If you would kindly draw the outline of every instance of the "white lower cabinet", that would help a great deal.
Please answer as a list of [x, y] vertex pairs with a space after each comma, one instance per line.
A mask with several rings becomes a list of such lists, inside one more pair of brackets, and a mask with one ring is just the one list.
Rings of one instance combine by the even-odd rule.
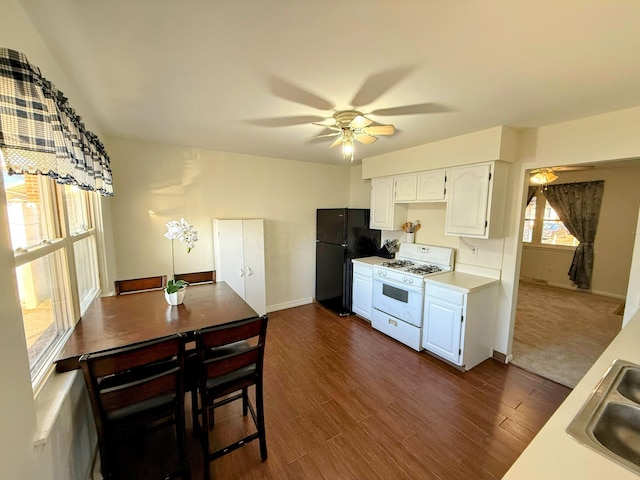
[[352, 300], [352, 311], [358, 315], [370, 321], [372, 318], [372, 298], [373, 286], [372, 282], [373, 272], [373, 266], [354, 261], [353, 262]]
[[[422, 345], [429, 352], [465, 370], [472, 368], [493, 355], [494, 331], [497, 294], [497, 281], [492, 281], [483, 286], [472, 289], [462, 288], [435, 280], [437, 275], [425, 282], [425, 291]], [[447, 278], [454, 278], [468, 280], [474, 276], [458, 274], [445, 274]]]

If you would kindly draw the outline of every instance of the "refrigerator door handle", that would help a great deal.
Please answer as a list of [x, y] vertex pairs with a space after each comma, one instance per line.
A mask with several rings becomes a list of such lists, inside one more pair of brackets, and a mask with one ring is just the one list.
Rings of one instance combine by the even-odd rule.
[[347, 248], [348, 246], [348, 244], [347, 243], [343, 243], [340, 245], [344, 248]]

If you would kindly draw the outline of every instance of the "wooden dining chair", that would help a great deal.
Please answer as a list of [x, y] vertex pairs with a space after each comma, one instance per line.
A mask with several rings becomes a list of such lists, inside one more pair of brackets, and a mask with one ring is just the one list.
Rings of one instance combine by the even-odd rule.
[[[204, 479], [209, 480], [210, 462], [256, 439], [259, 439], [261, 459], [266, 461], [267, 457], [263, 394], [263, 364], [266, 333], [268, 320], [266, 315], [241, 321], [226, 325], [209, 327], [195, 332], [197, 361], [194, 365], [196, 382], [192, 390], [194, 432], [200, 437], [204, 460]], [[209, 427], [214, 426], [213, 417], [214, 409], [238, 400], [242, 400], [242, 412], [245, 417], [250, 411], [256, 431], [234, 442], [210, 452]], [[255, 408], [250, 400], [248, 390], [251, 385], [255, 386]]]
[[175, 274], [175, 280], [182, 280], [192, 285], [194, 284], [207, 283], [215, 283], [215, 271], [208, 271], [189, 273]]
[[122, 280], [117, 280], [114, 282], [116, 295], [138, 292], [142, 291], [163, 289], [166, 285], [167, 279], [166, 275], [157, 276]]
[[[163, 474], [160, 478], [176, 478], [191, 479], [186, 447], [184, 404], [184, 359], [185, 343], [183, 334], [176, 334], [171, 336], [97, 353], [81, 356], [80, 362], [90, 399], [97, 430], [102, 472], [104, 479], [109, 480], [117, 478], [118, 460], [123, 454], [121, 446], [128, 440], [149, 439], [152, 432], [164, 427], [173, 427], [179, 459], [179, 468]], [[151, 478], [151, 474], [145, 474], [143, 478]]]

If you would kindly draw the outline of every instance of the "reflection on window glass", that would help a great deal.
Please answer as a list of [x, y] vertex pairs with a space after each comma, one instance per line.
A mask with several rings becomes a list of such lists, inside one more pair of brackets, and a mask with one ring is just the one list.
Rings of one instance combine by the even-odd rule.
[[51, 238], [47, 231], [46, 222], [46, 216], [44, 210], [44, 197], [38, 176], [32, 175], [8, 175], [3, 170], [4, 182], [7, 198], [7, 209], [11, 235], [12, 249], [31, 247], [40, 244], [43, 240]]
[[79, 301], [81, 306], [81, 311], [84, 312], [98, 292], [99, 285], [96, 248], [94, 236], [90, 236], [78, 241], [74, 242], [74, 253], [78, 286]]
[[68, 216], [69, 226], [71, 235], [86, 231], [90, 228], [87, 192], [80, 189], [76, 186], [67, 185], [64, 187]]
[[554, 209], [547, 204], [545, 211], [542, 229], [541, 243], [546, 244], [558, 245], [577, 246], [579, 243], [568, 230], [559, 218]]
[[62, 252], [57, 251], [15, 268], [28, 351], [29, 361], [32, 368], [40, 364], [39, 360], [46, 355], [48, 351], [69, 327], [70, 313], [68, 309], [69, 302], [64, 293], [67, 289], [62, 276]]

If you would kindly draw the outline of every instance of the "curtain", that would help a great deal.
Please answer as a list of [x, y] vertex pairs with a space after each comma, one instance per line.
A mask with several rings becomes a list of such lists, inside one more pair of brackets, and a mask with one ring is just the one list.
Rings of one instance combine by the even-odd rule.
[[40, 174], [54, 178], [58, 183], [75, 185], [82, 189], [95, 191], [103, 195], [113, 196], [112, 177], [109, 158], [103, 145], [96, 135], [86, 129], [80, 118], [70, 106], [66, 97], [50, 82], [42, 76], [38, 67], [32, 65], [22, 53], [6, 48], [0, 48], [0, 147], [9, 174]]
[[528, 186], [528, 187], [527, 201], [525, 207], [527, 207], [536, 193], [539, 187], [537, 185], [535, 186]]
[[587, 289], [591, 288], [591, 282], [594, 258], [594, 242], [598, 224], [600, 210], [604, 188], [604, 181], [563, 184], [548, 186], [543, 192], [549, 203], [569, 231], [580, 243], [576, 248], [568, 275], [571, 280], [578, 288]]

